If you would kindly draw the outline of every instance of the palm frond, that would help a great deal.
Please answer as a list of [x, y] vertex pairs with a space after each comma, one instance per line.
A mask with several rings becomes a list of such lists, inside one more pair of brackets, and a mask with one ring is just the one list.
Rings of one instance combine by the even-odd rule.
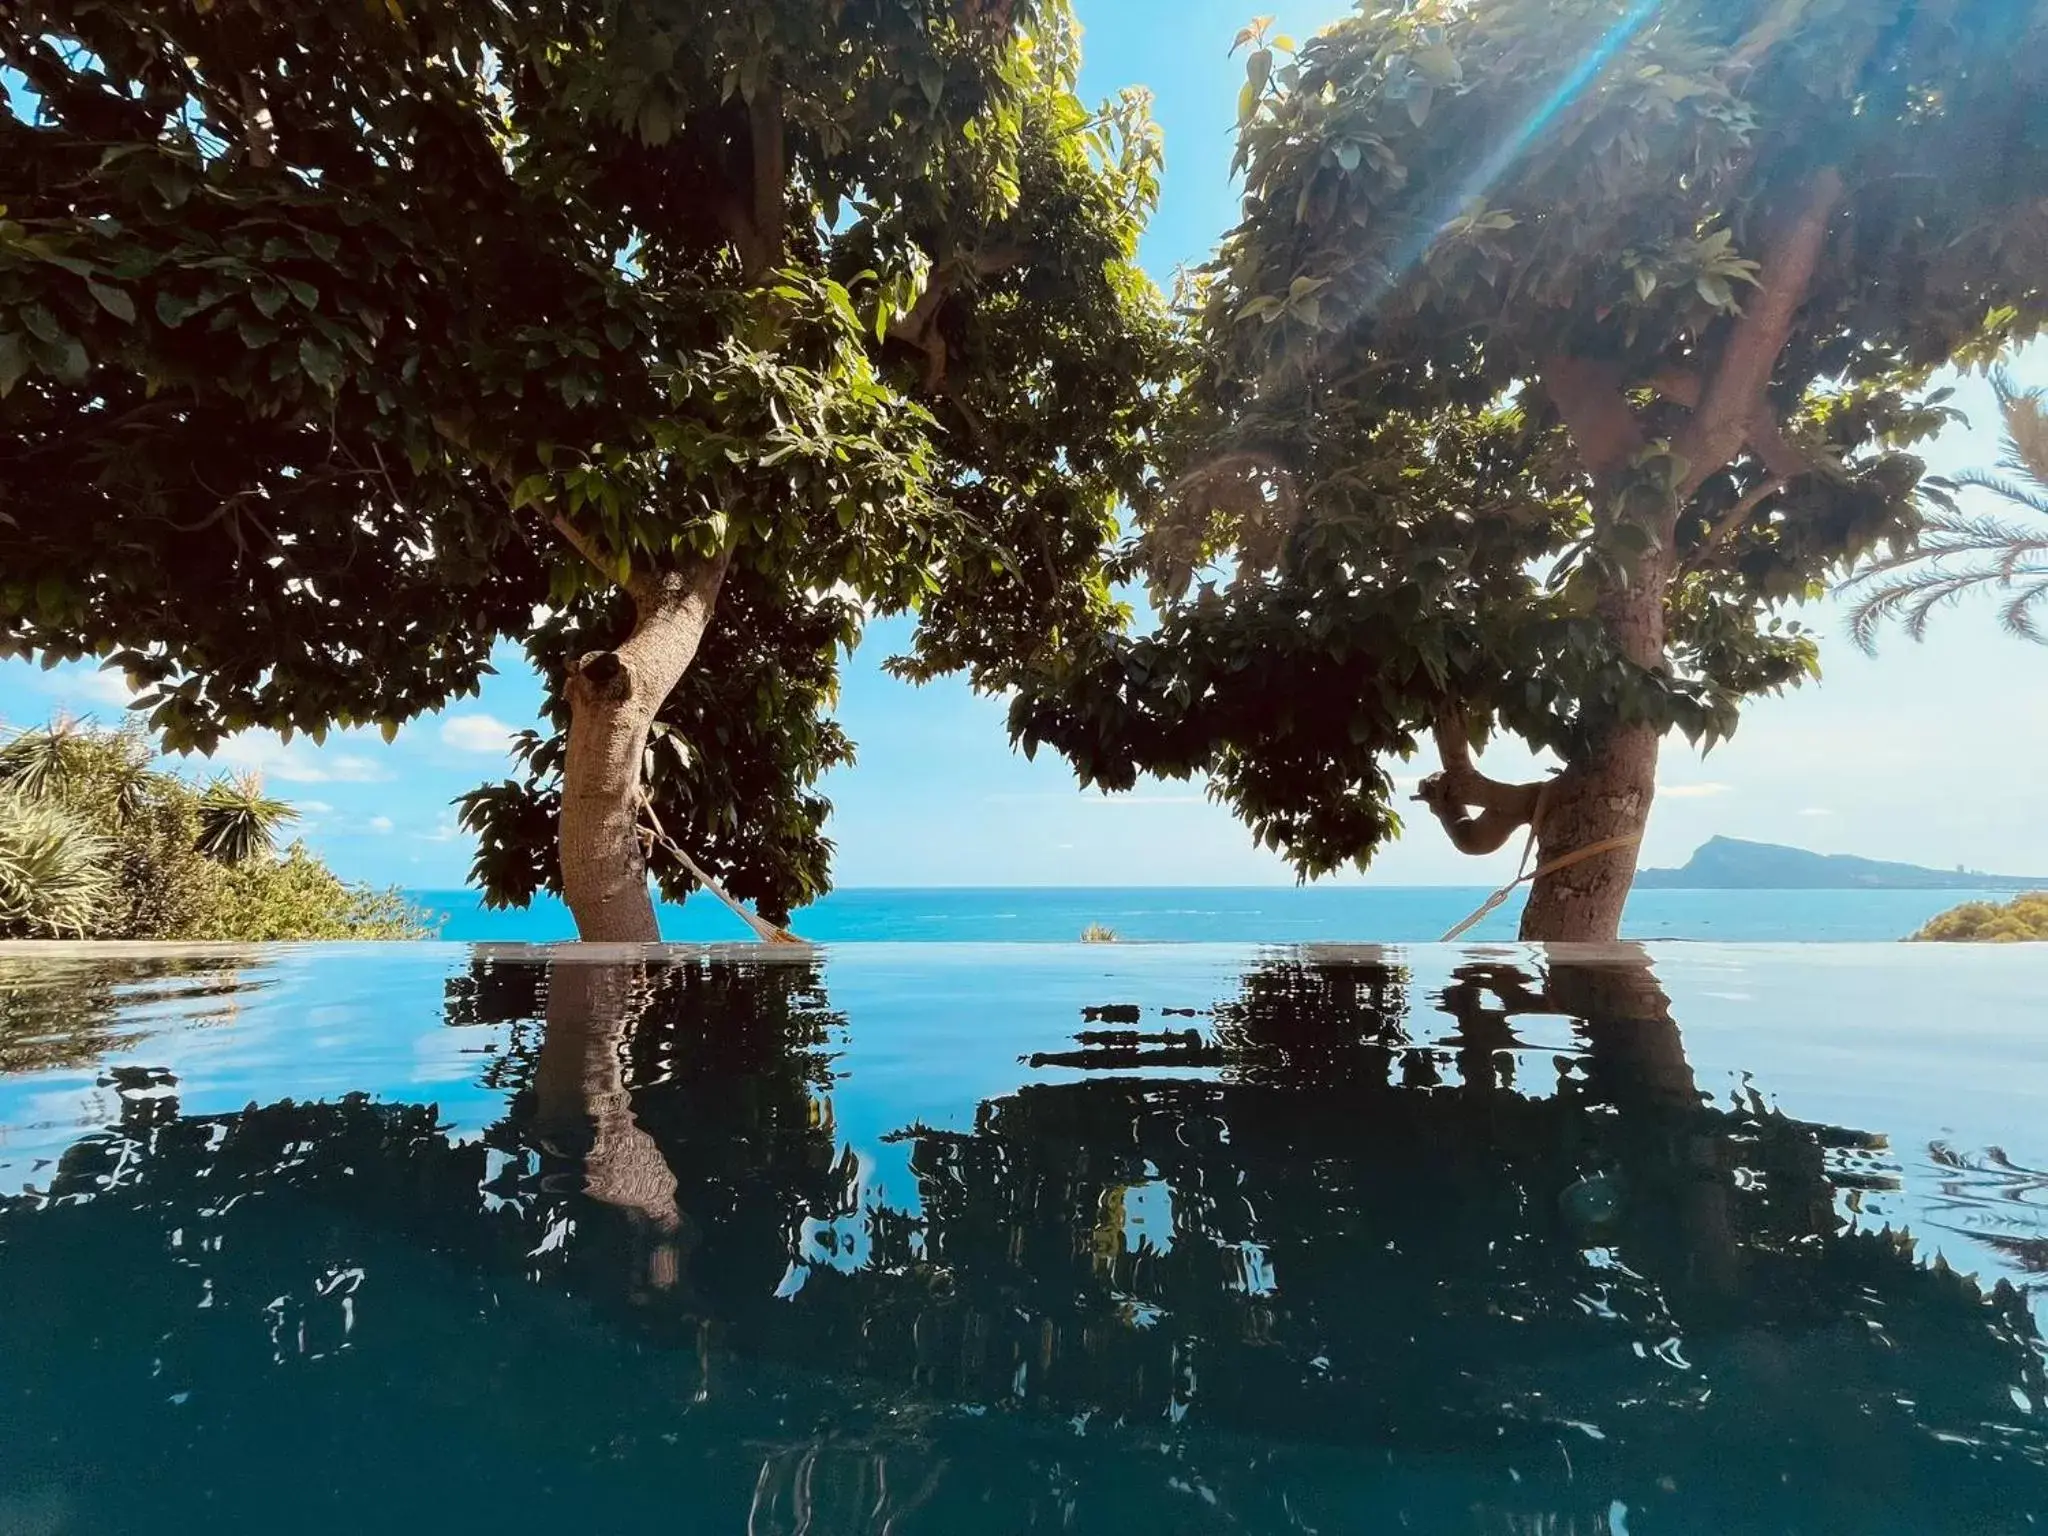
[[1860, 590], [1843, 589], [1856, 599], [1850, 615], [1850, 631], [1853, 641], [1867, 652], [1874, 652], [1879, 631], [1888, 623], [1899, 623], [1915, 641], [1923, 640], [1930, 619], [1938, 608], [1957, 601], [1970, 592], [1996, 582], [1995, 573], [1973, 568], [1956, 571], [1926, 562], [1885, 572], [1887, 578], [1862, 586]]
[[2009, 373], [2002, 369], [1993, 374], [1992, 382], [2006, 430], [2002, 445], [2004, 467], [2024, 476], [2048, 488], [2048, 405], [2040, 389], [2023, 390], [2016, 386]]
[[2043, 515], [2048, 515], [2048, 487], [2037, 489], [2028, 487], [2004, 472], [1981, 470], [1963, 470], [1951, 477], [1955, 484], [1987, 490], [2003, 499]]
[[2048, 600], [2048, 573], [2044, 573], [2005, 604], [2000, 613], [2001, 626], [2010, 634], [2018, 638], [2039, 643], [2048, 643], [2034, 610], [2041, 603]]
[[2037, 574], [2028, 561], [2048, 559], [2048, 536], [2036, 539], [2016, 540], [1998, 553], [1996, 558], [2001, 584], [2009, 585], [2016, 579]]
[[[1852, 640], [1867, 653], [1874, 650], [1879, 632], [1888, 623], [1899, 623], [1914, 640], [1923, 640], [1933, 612], [1978, 589], [1995, 588], [2007, 593], [2000, 610], [2000, 626], [2015, 637], [2048, 644], [2048, 633], [2036, 611], [2048, 597], [2048, 529], [2025, 519], [1962, 511], [1944, 489], [1926, 493], [1918, 534], [1912, 546], [1866, 560], [1836, 591], [1854, 602], [1849, 621]], [[1992, 381], [2006, 429], [1999, 469], [1961, 471], [1947, 484], [1987, 491], [2015, 512], [2048, 518], [2048, 403], [2040, 390], [2022, 390], [2002, 371]]]

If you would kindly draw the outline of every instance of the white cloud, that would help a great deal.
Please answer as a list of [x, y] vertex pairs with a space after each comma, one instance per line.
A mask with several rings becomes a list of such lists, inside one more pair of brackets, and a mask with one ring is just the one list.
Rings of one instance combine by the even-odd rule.
[[1679, 799], [1708, 798], [1732, 792], [1733, 786], [1718, 782], [1685, 784], [1658, 784], [1657, 795], [1662, 798]]
[[510, 749], [514, 733], [511, 727], [487, 714], [451, 716], [442, 722], [439, 739], [446, 745], [458, 751], [483, 755], [501, 754]]
[[212, 755], [213, 762], [232, 770], [256, 772], [269, 780], [291, 783], [374, 782], [391, 778], [389, 772], [370, 758], [339, 752], [330, 753], [313, 748], [310, 743], [296, 740], [289, 745], [273, 734], [247, 733], [223, 740]]
[[379, 815], [370, 819], [367, 825], [371, 832], [382, 835], [391, 833], [395, 829], [395, 824], [391, 817]]
[[316, 799], [301, 799], [294, 802], [296, 808], [308, 815], [317, 815], [330, 813], [335, 809], [332, 804]]
[[133, 699], [133, 693], [120, 670], [104, 671], [92, 667], [79, 666], [59, 668], [34, 674], [34, 685], [39, 691], [70, 703], [107, 705], [125, 709]]
[[458, 822], [452, 817], [446, 817], [424, 838], [426, 842], [439, 843], [451, 842], [463, 835], [463, 830]]
[[1810, 807], [1799, 810], [1798, 814], [1803, 817], [1813, 818], [1830, 817], [1835, 814], [1832, 809], [1823, 807]]

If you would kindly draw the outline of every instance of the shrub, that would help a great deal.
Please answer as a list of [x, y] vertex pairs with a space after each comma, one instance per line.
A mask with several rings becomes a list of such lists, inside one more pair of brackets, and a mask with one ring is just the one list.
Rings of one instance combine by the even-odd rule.
[[140, 729], [109, 730], [62, 720], [17, 734], [0, 747], [0, 937], [240, 941], [419, 938], [433, 932], [428, 915], [395, 892], [348, 885], [300, 842], [279, 857], [273, 849], [276, 829], [297, 817], [290, 805], [265, 797], [254, 779], [222, 779], [201, 787], [156, 767], [155, 746]]
[[1116, 943], [1120, 941], [1116, 931], [1100, 923], [1091, 923], [1083, 931], [1079, 940], [1083, 943]]
[[1936, 916], [1912, 937], [1915, 942], [1978, 942], [2001, 943], [2048, 941], [2048, 892], [2027, 892], [2007, 903], [1971, 902]]
[[108, 865], [112, 847], [64, 809], [10, 791], [0, 791], [0, 936], [81, 937], [94, 926], [115, 893], [115, 881]]

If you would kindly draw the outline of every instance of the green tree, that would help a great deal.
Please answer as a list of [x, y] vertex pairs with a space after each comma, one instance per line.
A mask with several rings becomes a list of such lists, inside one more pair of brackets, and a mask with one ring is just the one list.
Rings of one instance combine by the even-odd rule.
[[431, 931], [428, 916], [394, 891], [347, 885], [298, 841], [279, 858], [272, 853], [275, 828], [298, 817], [293, 807], [268, 797], [254, 778], [216, 781], [202, 789], [154, 766], [156, 749], [139, 727], [113, 731], [60, 719], [0, 744], [0, 937], [229, 941], [421, 938]]
[[1844, 590], [1853, 601], [1852, 632], [1865, 649], [1873, 649], [1879, 631], [1886, 622], [1898, 621], [1914, 639], [1922, 638], [1935, 609], [1986, 589], [1998, 593], [2002, 627], [2017, 637], [2048, 643], [2036, 610], [2048, 597], [2048, 410], [2040, 390], [2022, 390], [2002, 371], [1992, 378], [2005, 430], [2000, 461], [1994, 470], [1967, 470], [1953, 478], [1956, 485], [1985, 490], [2019, 517], [1965, 512], [1946, 486], [1928, 485], [1921, 532], [1915, 545], [1866, 563]]
[[[1180, 388], [1170, 478], [1147, 503], [1131, 569], [1151, 577], [1162, 618], [1156, 633], [1079, 642], [1018, 699], [1011, 725], [1026, 748], [1051, 742], [1093, 782], [1126, 788], [1138, 772], [1198, 773], [1306, 877], [1370, 857], [1399, 828], [1389, 767], [1433, 736], [1442, 764], [1420, 797], [1462, 850], [1488, 853], [1532, 823], [1543, 862], [1583, 856], [1536, 879], [1522, 929], [1532, 939], [1614, 937], [1670, 729], [1708, 746], [1734, 729], [1743, 699], [1798, 682], [1818, 667], [1814, 639], [1783, 613], [1875, 546], [1912, 537], [1922, 464], [1905, 449], [1950, 419], [1931, 376], [2038, 330], [2048, 267], [2048, 142], [2037, 129], [2048, 28], [2041, 4], [1882, 0], [1421, 0], [1363, 6], [1298, 49], [1254, 25], [1239, 115], [1244, 217], [1188, 292], [1198, 347]], [[1562, 762], [1547, 783], [1501, 783], [1475, 768], [1471, 752], [1503, 731]]]
[[[35, 110], [0, 118], [0, 388], [11, 388], [0, 450], [1, 640], [38, 656], [111, 655], [172, 748], [209, 748], [230, 731], [399, 723], [475, 688], [495, 641], [526, 641], [555, 689], [544, 734], [526, 742], [524, 777], [468, 799], [483, 882], [501, 900], [559, 888], [588, 939], [655, 938], [644, 807], [739, 891], [779, 911], [824, 889], [828, 852], [814, 779], [848, 750], [824, 714], [860, 613], [926, 608], [914, 669], [967, 668], [990, 687], [1074, 621], [1098, 627], [1111, 604], [1098, 554], [1133, 465], [1166, 324], [1134, 253], [1156, 191], [1157, 139], [1136, 94], [1091, 113], [1076, 101], [1077, 34], [1063, 0], [759, 0], [711, 9], [682, 0], [227, 5], [45, 0], [0, 17], [0, 58], [25, 79]], [[658, 846], [650, 865], [671, 896], [693, 887], [689, 871]]]

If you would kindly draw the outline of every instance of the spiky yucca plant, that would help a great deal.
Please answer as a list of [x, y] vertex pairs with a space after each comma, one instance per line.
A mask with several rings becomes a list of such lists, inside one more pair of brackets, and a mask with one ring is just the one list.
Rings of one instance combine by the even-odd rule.
[[110, 865], [111, 845], [86, 827], [79, 818], [53, 802], [40, 801], [11, 790], [0, 790], [0, 937], [83, 937], [114, 895], [116, 881]]
[[1987, 588], [2000, 595], [2000, 624], [2012, 636], [2048, 644], [2042, 621], [2048, 599], [2048, 404], [2041, 389], [2020, 390], [2008, 375], [1999, 372], [1992, 380], [2005, 426], [2000, 462], [1994, 470], [1967, 470], [1953, 477], [1953, 485], [1987, 490], [2011, 510], [2002, 512], [1968, 513], [1940, 489], [1930, 492], [1917, 545], [1863, 566], [1843, 589], [1855, 603], [1850, 624], [1857, 643], [1870, 650], [1885, 624], [1897, 622], [1916, 640], [1923, 638], [1934, 610]]
[[222, 778], [207, 787], [199, 801], [201, 832], [198, 845], [203, 853], [228, 865], [238, 865], [275, 851], [277, 830], [298, 819], [298, 812], [286, 802], [264, 795], [261, 777], [251, 774]]

